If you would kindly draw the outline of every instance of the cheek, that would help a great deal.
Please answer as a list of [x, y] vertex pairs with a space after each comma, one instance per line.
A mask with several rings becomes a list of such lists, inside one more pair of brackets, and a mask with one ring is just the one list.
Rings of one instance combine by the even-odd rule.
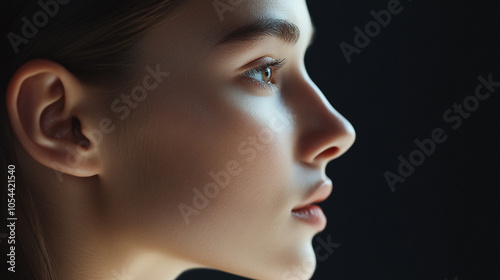
[[201, 101], [184, 96], [182, 100], [167, 104], [158, 104], [157, 108], [149, 111], [149, 117], [140, 129], [142, 153], [136, 159], [137, 165], [142, 169], [144, 189], [133, 195], [141, 198], [140, 203], [155, 215], [162, 216], [165, 223], [162, 227], [170, 229], [175, 227], [190, 236], [198, 234], [210, 234], [201, 229], [210, 230], [215, 234], [221, 229], [229, 231], [239, 231], [250, 224], [259, 225], [272, 225], [278, 217], [285, 215], [287, 200], [287, 188], [290, 184], [293, 156], [292, 131], [288, 115], [276, 98], [247, 97], [251, 100], [207, 99]]
[[[207, 220], [225, 223], [232, 219], [242, 219], [245, 215], [258, 217], [271, 208], [283, 206], [284, 194], [290, 183], [293, 147], [290, 128], [283, 116], [253, 111], [248, 113], [248, 106], [242, 108], [236, 105], [220, 103], [194, 108], [192, 102], [187, 109], [179, 106], [160, 117], [153, 117], [145, 128], [149, 132], [141, 134], [148, 135], [143, 146], [145, 152], [141, 157], [142, 166], [149, 179], [146, 185], [162, 205], [170, 205], [169, 213], [174, 212], [188, 224], [196, 220]], [[188, 206], [189, 215], [181, 215], [180, 204]], [[151, 205], [151, 199], [144, 202]], [[189, 109], [192, 114], [184, 114]]]

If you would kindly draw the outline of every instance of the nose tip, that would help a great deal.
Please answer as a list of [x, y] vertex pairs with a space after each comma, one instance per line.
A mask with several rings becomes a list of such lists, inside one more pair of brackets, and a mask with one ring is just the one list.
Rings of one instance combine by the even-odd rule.
[[317, 125], [308, 132], [307, 135], [303, 135], [302, 148], [302, 154], [303, 160], [309, 163], [325, 164], [334, 159], [338, 158], [348, 150], [353, 144], [356, 138], [356, 134], [354, 129], [350, 122], [332, 108], [333, 112], [329, 112], [317, 113], [322, 115], [320, 120], [318, 119]]
[[301, 117], [302, 121], [302, 128], [299, 145], [300, 147], [300, 154], [304, 162], [315, 165], [325, 165], [330, 161], [337, 158], [346, 152], [354, 143], [356, 136], [354, 128], [348, 120], [335, 110], [323, 94], [314, 83], [310, 82], [309, 87], [313, 94], [308, 96], [309, 102], [301, 104], [303, 116]]

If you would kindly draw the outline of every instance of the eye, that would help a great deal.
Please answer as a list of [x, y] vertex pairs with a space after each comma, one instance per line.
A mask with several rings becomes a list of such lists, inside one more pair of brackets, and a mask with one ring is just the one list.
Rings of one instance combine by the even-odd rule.
[[273, 60], [269, 62], [257, 67], [258, 68], [251, 69], [245, 72], [244, 75], [257, 81], [266, 84], [272, 84], [273, 82], [273, 76], [275, 72], [282, 67], [283, 67], [286, 62], [284, 58], [280, 60]]
[[250, 72], [245, 75], [260, 82], [267, 83], [265, 84], [270, 84], [272, 80], [273, 76], [273, 70], [271, 67], [267, 67], [263, 69], [253, 69], [253, 71], [248, 71]]

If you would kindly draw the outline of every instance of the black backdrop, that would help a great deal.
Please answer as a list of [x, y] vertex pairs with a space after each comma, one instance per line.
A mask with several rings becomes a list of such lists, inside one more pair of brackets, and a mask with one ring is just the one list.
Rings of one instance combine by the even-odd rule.
[[[499, 177], [500, 139], [500, 87], [487, 98], [475, 103], [474, 94], [479, 83], [478, 76], [500, 82], [500, 6], [498, 1], [447, 1], [401, 0], [402, 10], [357, 54], [351, 54], [352, 63], [347, 62], [339, 46], [342, 41], [354, 46], [355, 27], [362, 29], [372, 20], [371, 10], [387, 9], [389, 0], [335, 1], [308, 0], [310, 12], [318, 32], [316, 41], [306, 57], [309, 73], [336, 109], [352, 122], [357, 132], [357, 140], [351, 150], [328, 166], [327, 173], [334, 182], [334, 194], [322, 206], [329, 220], [326, 230], [317, 236], [341, 244], [327, 257], [322, 256], [314, 279], [365, 280], [373, 279], [476, 280], [500, 279], [500, 181]], [[399, 156], [409, 161], [410, 152], [419, 165], [405, 181], [395, 183], [393, 192], [384, 177], [386, 170], [398, 175]], [[434, 129], [442, 129], [447, 137], [420, 165], [415, 141], [430, 138]], [[199, 270], [183, 274], [178, 280], [215, 279], [243, 279], [218, 272]], [[463, 116], [452, 111], [446, 120], [443, 115], [456, 104], [462, 104], [466, 102]], [[488, 93], [484, 86], [479, 93]], [[457, 125], [457, 115], [462, 121]]]

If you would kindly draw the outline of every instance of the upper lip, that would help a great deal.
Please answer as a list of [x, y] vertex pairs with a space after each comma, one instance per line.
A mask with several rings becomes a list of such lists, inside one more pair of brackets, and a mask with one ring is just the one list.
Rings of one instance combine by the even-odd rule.
[[331, 180], [325, 180], [316, 184], [313, 188], [311, 193], [304, 202], [303, 202], [292, 209], [293, 210], [291, 211], [300, 209], [312, 204], [317, 203], [319, 203], [325, 200], [329, 197], [332, 192], [333, 189]]

